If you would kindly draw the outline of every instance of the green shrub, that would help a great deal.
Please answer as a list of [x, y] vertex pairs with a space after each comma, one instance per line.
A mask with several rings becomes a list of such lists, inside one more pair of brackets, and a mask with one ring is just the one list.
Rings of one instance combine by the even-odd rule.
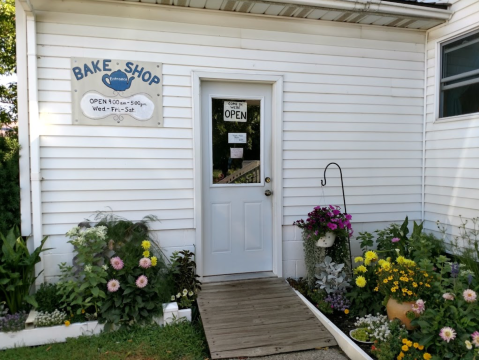
[[14, 226], [20, 226], [20, 197], [19, 174], [19, 151], [20, 147], [18, 141], [17, 136], [4, 137], [0, 136], [0, 223], [0, 233], [5, 234]]
[[176, 252], [174, 252], [171, 258], [171, 266], [170, 271], [173, 278], [174, 293], [171, 298], [172, 302], [176, 299], [180, 308], [190, 308], [193, 302], [196, 300], [198, 291], [201, 290], [201, 283], [198, 279], [199, 277], [196, 273], [196, 264], [194, 260], [194, 253], [187, 250]]
[[58, 289], [56, 284], [46, 283], [42, 283], [40, 287], [37, 291], [35, 295], [35, 299], [38, 305], [36, 309], [37, 311], [42, 312], [52, 313], [56, 310], [60, 308], [61, 302], [61, 296], [57, 293]]
[[11, 313], [13, 314], [25, 308], [27, 303], [34, 306], [37, 306], [35, 299], [30, 293], [31, 288], [39, 274], [35, 277], [35, 264], [41, 261], [40, 255], [42, 252], [51, 249], [42, 249], [47, 238], [43, 238], [40, 246], [35, 249], [33, 253], [30, 253], [26, 245], [25, 241], [20, 235], [18, 228], [14, 227], [6, 235], [0, 234], [0, 243], [1, 247], [0, 254], [0, 290]]

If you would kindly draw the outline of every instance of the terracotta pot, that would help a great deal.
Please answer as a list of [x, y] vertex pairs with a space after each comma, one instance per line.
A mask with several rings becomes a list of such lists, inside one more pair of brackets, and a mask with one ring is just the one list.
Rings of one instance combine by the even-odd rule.
[[324, 236], [321, 237], [317, 240], [316, 245], [318, 247], [331, 247], [334, 243], [336, 236], [333, 232], [326, 232]]
[[389, 320], [399, 319], [406, 327], [409, 330], [416, 328], [410, 324], [411, 320], [407, 317], [407, 313], [412, 310], [412, 305], [415, 302], [404, 302], [400, 303], [396, 300], [390, 297], [387, 303], [386, 307], [387, 313]]

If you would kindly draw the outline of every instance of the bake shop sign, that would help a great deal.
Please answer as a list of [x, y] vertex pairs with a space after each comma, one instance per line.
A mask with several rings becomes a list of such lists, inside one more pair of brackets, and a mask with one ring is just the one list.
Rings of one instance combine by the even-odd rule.
[[71, 78], [73, 97], [73, 124], [80, 125], [99, 125], [157, 127], [163, 127], [162, 102], [162, 63], [105, 59], [79, 58], [71, 58]]

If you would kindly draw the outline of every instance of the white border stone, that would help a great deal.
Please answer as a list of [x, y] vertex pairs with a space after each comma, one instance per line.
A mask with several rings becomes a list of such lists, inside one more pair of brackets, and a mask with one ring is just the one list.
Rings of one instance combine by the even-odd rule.
[[296, 293], [326, 328], [333, 336], [341, 349], [351, 360], [373, 360], [370, 356], [359, 347], [348, 335], [343, 332], [337, 327], [322, 313], [310, 302], [302, 295], [297, 291], [295, 290]]

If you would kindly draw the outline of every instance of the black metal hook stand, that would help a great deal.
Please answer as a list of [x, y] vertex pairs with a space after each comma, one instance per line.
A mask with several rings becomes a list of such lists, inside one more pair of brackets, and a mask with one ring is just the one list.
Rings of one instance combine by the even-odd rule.
[[[346, 205], [344, 187], [343, 180], [342, 171], [341, 167], [336, 163], [335, 162], [331, 162], [325, 167], [324, 174], [324, 183], [322, 178], [321, 180], [321, 185], [322, 187], [326, 185], [326, 172], [329, 166], [332, 165], [336, 165], [338, 168], [340, 172], [340, 176], [342, 189], [343, 202], [344, 206], [344, 211], [347, 215], [347, 210]], [[350, 254], [350, 260], [351, 274], [353, 273], [352, 264], [352, 257], [351, 259], [352, 254], [351, 251], [350, 234], [348, 229], [348, 242]]]

